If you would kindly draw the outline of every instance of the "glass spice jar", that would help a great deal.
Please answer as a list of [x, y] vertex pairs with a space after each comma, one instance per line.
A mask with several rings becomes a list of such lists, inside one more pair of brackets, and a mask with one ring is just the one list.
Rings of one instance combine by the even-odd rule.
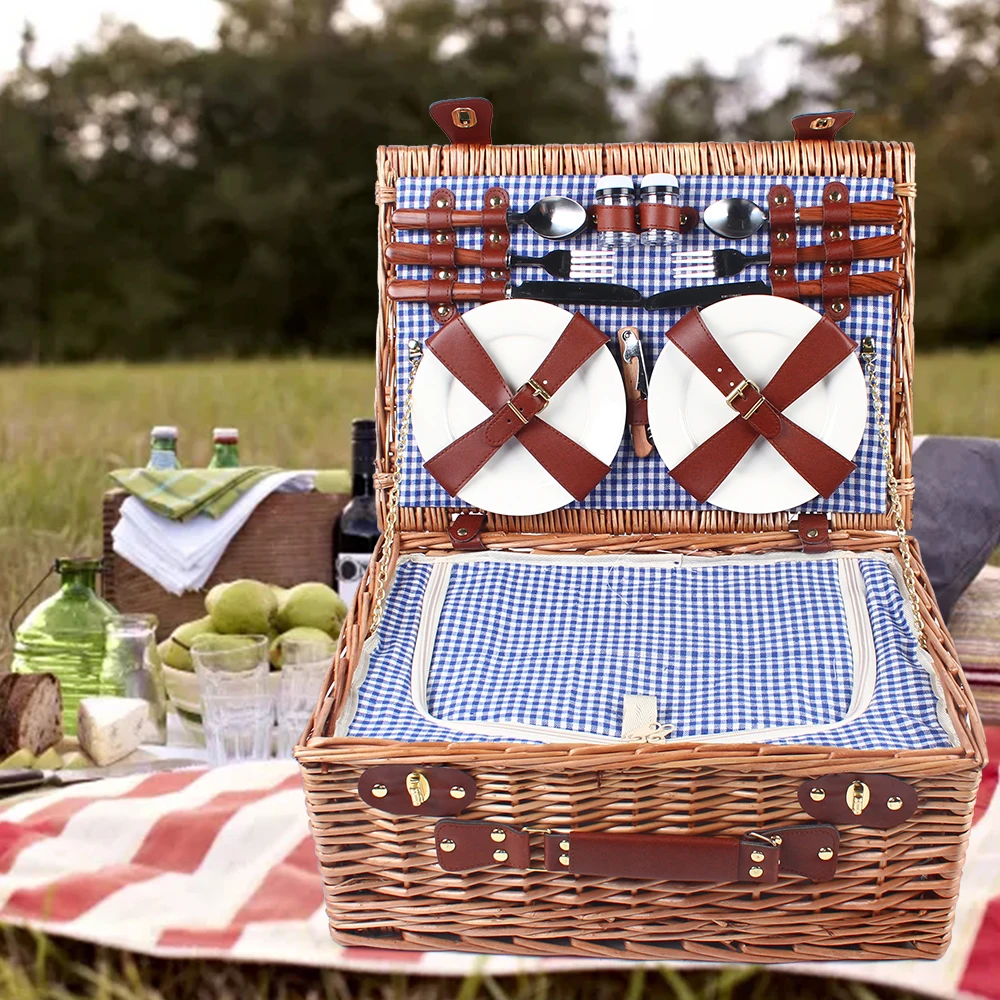
[[599, 178], [595, 186], [595, 199], [597, 226], [603, 246], [610, 248], [630, 247], [636, 245], [638, 236], [635, 214], [635, 190], [632, 178], [626, 175], [606, 175]]

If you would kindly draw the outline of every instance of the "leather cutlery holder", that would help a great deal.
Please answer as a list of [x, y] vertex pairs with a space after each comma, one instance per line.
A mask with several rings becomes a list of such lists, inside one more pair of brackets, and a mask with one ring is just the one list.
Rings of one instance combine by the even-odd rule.
[[799, 295], [795, 271], [797, 259], [797, 241], [795, 199], [791, 188], [786, 185], [775, 185], [770, 190], [768, 196], [770, 259], [768, 271], [773, 293], [778, 296], [797, 299]]

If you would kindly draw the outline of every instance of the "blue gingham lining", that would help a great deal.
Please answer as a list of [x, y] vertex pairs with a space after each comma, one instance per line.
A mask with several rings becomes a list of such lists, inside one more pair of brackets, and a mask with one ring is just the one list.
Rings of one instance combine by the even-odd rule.
[[[666, 466], [656, 454], [645, 460], [635, 458], [628, 436], [624, 440], [608, 476], [582, 501], [569, 504], [570, 508], [617, 509], [714, 509], [712, 504], [700, 504], [670, 477]], [[589, 205], [593, 202], [595, 176], [496, 176], [399, 178], [397, 189], [398, 207], [426, 207], [431, 193], [442, 185], [455, 192], [458, 209], [481, 209], [484, 190], [496, 184], [508, 189], [513, 210], [524, 210], [544, 194], [565, 194]], [[721, 197], [740, 196], [765, 205], [769, 188], [778, 182], [791, 186], [799, 206], [818, 205], [829, 177], [733, 176], [680, 176], [680, 203], [702, 209]], [[809, 511], [863, 513], [886, 511], [885, 476], [872, 414], [856, 458], [858, 468], [827, 501], [819, 497], [798, 509]], [[888, 397], [892, 338], [892, 296], [852, 298], [852, 311], [840, 326], [858, 342], [867, 335], [876, 340], [881, 393]], [[649, 312], [639, 309], [579, 306], [579, 310], [608, 335], [629, 324], [639, 327], [650, 372], [664, 344], [666, 332], [686, 310]], [[684, 284], [709, 284], [713, 281], [677, 282], [670, 278], [669, 257], [661, 248], [637, 248], [616, 256], [616, 281], [636, 288], [645, 295]], [[465, 504], [449, 496], [423, 468], [419, 450], [412, 441], [404, 460], [400, 499], [403, 506], [461, 507]], [[426, 303], [398, 303], [397, 326], [399, 393], [402, 399], [411, 370], [406, 346], [412, 338], [422, 342], [438, 328]], [[737, 242], [720, 239], [700, 225], [677, 244], [684, 250], [736, 248], [750, 255], [768, 251], [767, 226], [754, 236]], [[596, 232], [558, 243], [543, 240], [524, 225], [512, 230], [511, 251], [539, 256], [554, 248], [583, 249], [600, 247]], [[892, 198], [893, 182], [886, 178], [844, 178], [853, 202]], [[473, 227], [456, 231], [459, 246], [481, 248], [482, 231]], [[515, 269], [512, 280], [554, 280], [539, 268]], [[889, 269], [889, 260], [855, 261], [854, 273]], [[394, 238], [403, 242], [427, 242], [426, 230], [397, 231]], [[398, 266], [399, 278], [426, 279], [430, 273], [427, 268]], [[799, 280], [819, 279], [822, 264], [798, 265]], [[818, 225], [802, 228], [799, 243], [822, 242]], [[854, 239], [891, 232], [891, 227], [852, 228]], [[734, 280], [766, 279], [766, 268], [750, 267]], [[464, 282], [480, 282], [483, 273], [475, 268], [462, 268], [458, 279]]]
[[[542, 565], [526, 556], [514, 562], [470, 561], [454, 565], [437, 630], [427, 690], [429, 714], [440, 719], [516, 722], [619, 736], [624, 694], [656, 695], [659, 721], [675, 725], [674, 737], [808, 723], [822, 727], [806, 737], [775, 735], [765, 741], [873, 749], [930, 748], [954, 745], [939, 718], [939, 699], [906, 620], [902, 593], [889, 566], [876, 555], [860, 559], [878, 666], [875, 692], [867, 709], [851, 723], [823, 730], [845, 716], [852, 697], [852, 656], [836, 560], [747, 561], [678, 567], [632, 564], [626, 556], [613, 565]], [[511, 737], [455, 731], [418, 715], [411, 694], [411, 666], [431, 567], [425, 562], [402, 560], [398, 566], [378, 642], [361, 685], [348, 735], [413, 741], [512, 741]]]

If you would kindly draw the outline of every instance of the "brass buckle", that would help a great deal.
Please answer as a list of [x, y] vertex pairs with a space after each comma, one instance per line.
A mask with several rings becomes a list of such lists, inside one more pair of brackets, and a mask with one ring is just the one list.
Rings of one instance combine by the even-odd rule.
[[551, 401], [551, 395], [545, 390], [543, 386], [533, 379], [529, 379], [521, 388], [531, 388], [533, 397], [542, 399], [542, 409]]
[[[726, 403], [745, 419], [749, 419], [760, 407], [764, 403], [764, 398], [758, 385], [751, 380], [744, 378], [726, 397]], [[741, 413], [735, 406], [733, 401], [737, 398], [743, 398], [746, 387], [752, 387], [757, 393], [759, 397], [758, 401], [745, 413]]]
[[506, 404], [521, 421], [525, 425], [527, 425], [529, 421], [520, 410], [515, 407], [512, 400], [509, 400]]

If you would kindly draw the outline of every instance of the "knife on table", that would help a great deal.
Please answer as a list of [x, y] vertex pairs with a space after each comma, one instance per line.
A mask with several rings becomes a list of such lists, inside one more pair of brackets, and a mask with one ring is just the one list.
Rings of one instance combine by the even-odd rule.
[[160, 759], [130, 763], [113, 764], [103, 767], [55, 770], [23, 769], [0, 770], [0, 797], [16, 794], [37, 788], [48, 787], [58, 788], [101, 779], [146, 774], [207, 766], [206, 761], [191, 759]]
[[630, 410], [639, 409], [640, 421], [635, 423], [629, 420], [634, 452], [638, 458], [647, 458], [653, 452], [653, 444], [646, 419], [642, 419], [648, 396], [648, 379], [639, 330], [635, 327], [623, 327], [618, 331], [621, 365], [624, 379], [627, 402]]

